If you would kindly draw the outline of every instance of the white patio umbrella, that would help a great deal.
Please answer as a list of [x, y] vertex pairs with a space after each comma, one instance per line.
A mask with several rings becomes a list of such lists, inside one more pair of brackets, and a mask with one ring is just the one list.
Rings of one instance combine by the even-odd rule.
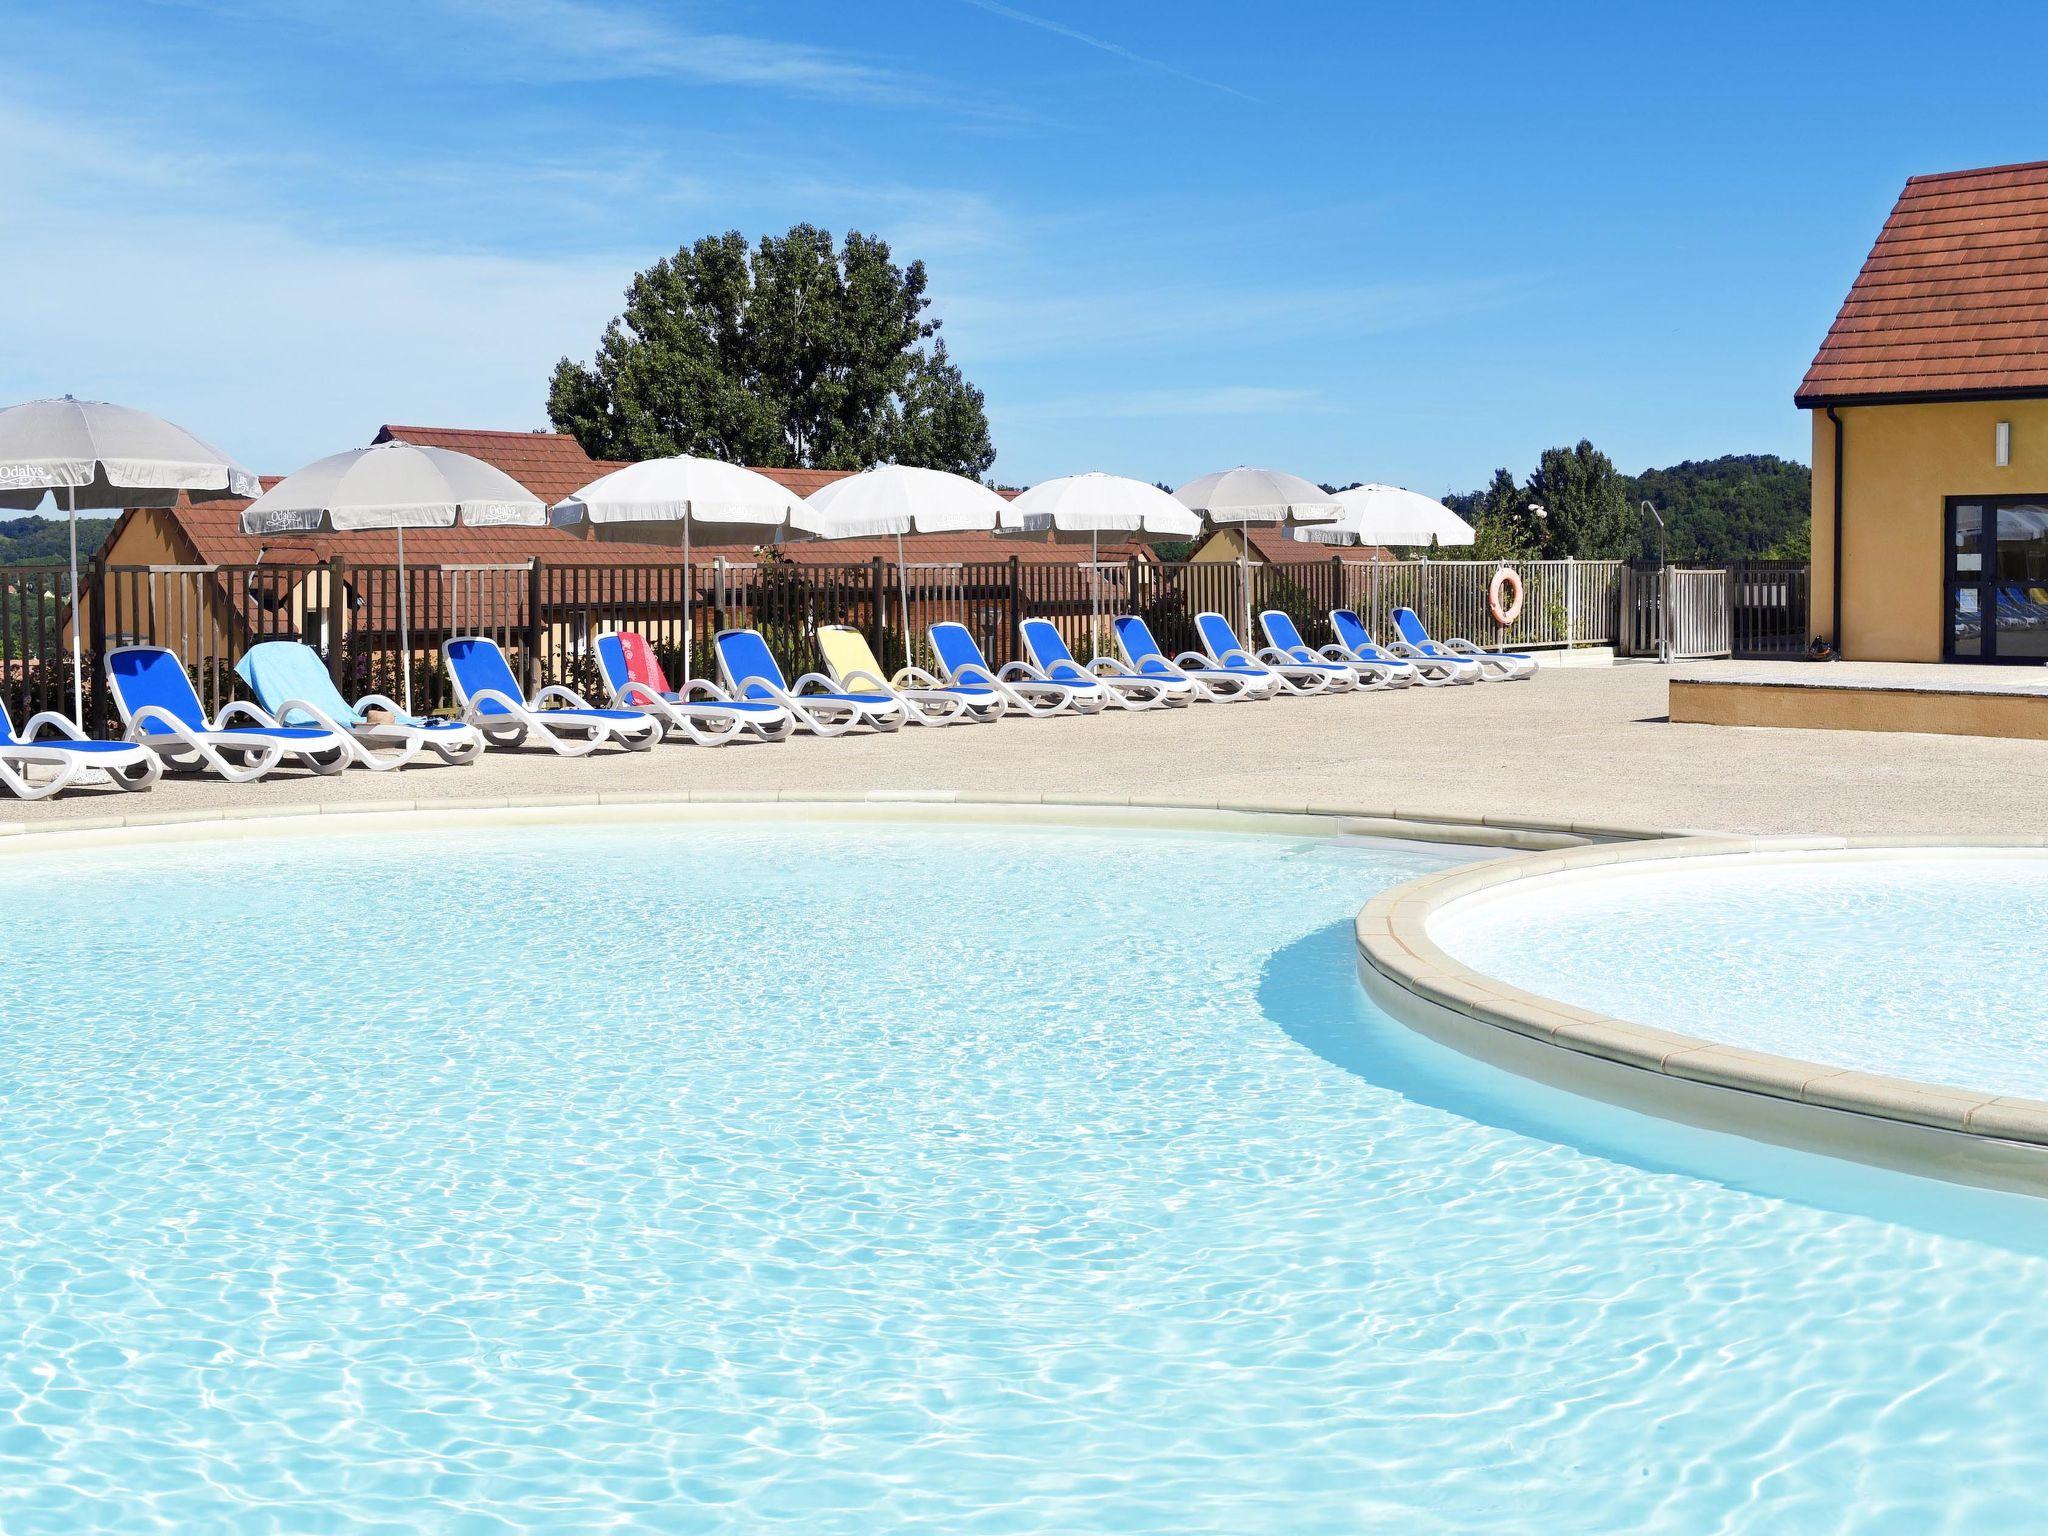
[[[1211, 526], [1290, 528], [1331, 522], [1342, 512], [1339, 503], [1317, 485], [1283, 471], [1241, 466], [1196, 478], [1173, 493], [1179, 502], [1201, 514]], [[1249, 571], [1244, 535], [1240, 532], [1238, 564], [1244, 607], [1244, 637], [1249, 640], [1251, 625]]]
[[1309, 542], [1334, 545], [1427, 546], [1433, 538], [1443, 547], [1465, 547], [1475, 543], [1474, 528], [1446, 506], [1422, 494], [1383, 484], [1367, 484], [1335, 493], [1343, 512], [1335, 522], [1299, 528], [1294, 537]]
[[550, 515], [558, 528], [619, 529], [627, 537], [644, 538], [649, 524], [679, 529], [684, 563], [683, 623], [686, 673], [690, 662], [691, 604], [690, 550], [693, 532], [715, 543], [774, 542], [788, 536], [811, 537], [822, 520], [803, 498], [764, 475], [740, 465], [702, 457], [678, 456], [637, 462], [599, 478], [556, 505]]
[[1194, 539], [1201, 533], [1201, 517], [1173, 497], [1150, 483], [1101, 472], [1090, 472], [1044, 481], [1004, 504], [997, 529], [1000, 536], [1049, 538], [1061, 544], [1087, 542], [1090, 547], [1091, 636], [1099, 625], [1099, 592], [1092, 568], [1099, 564], [1099, 539], [1104, 532], [1123, 543]]
[[71, 630], [74, 711], [83, 725], [82, 645], [78, 590], [77, 511], [170, 506], [181, 491], [198, 501], [258, 495], [258, 477], [208, 443], [157, 417], [129, 408], [67, 396], [0, 408], [0, 507], [24, 512], [36, 508], [47, 494], [60, 494], [69, 523]]
[[408, 528], [447, 528], [461, 521], [472, 526], [544, 526], [549, 518], [544, 504], [509, 475], [482, 460], [451, 450], [390, 441], [321, 458], [288, 476], [245, 508], [239, 520], [243, 533], [255, 536], [286, 532], [395, 530], [397, 537], [401, 663], [404, 706], [411, 713], [409, 624], [404, 561], [404, 531]]
[[995, 530], [1004, 514], [1005, 499], [973, 480], [941, 470], [885, 464], [827, 484], [807, 498], [809, 506], [818, 519], [815, 536], [826, 539], [895, 535], [899, 572], [899, 592], [904, 598], [901, 615], [906, 660], [911, 653], [903, 536], [910, 534]]

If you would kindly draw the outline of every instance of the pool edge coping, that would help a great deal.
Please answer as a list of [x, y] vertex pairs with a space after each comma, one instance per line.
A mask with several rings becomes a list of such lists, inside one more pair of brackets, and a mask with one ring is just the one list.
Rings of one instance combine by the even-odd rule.
[[[1602, 1081], [1599, 1096], [1663, 1116], [1666, 1083], [1765, 1100], [1831, 1116], [1843, 1114], [1974, 1141], [2001, 1163], [2017, 1153], [2042, 1167], [2020, 1183], [2048, 1194], [2048, 1102], [1863, 1071], [1755, 1050], [1584, 1009], [1513, 985], [1455, 960], [1429, 936], [1429, 919], [1455, 903], [1515, 884], [1660, 860], [1706, 858], [1779, 860], [1841, 853], [2048, 849], [2048, 837], [1971, 835], [1833, 836], [1693, 834], [1624, 843], [1593, 844], [1485, 862], [1419, 877], [1384, 891], [1365, 905], [1354, 924], [1361, 979], [1379, 981], [1457, 1035], [1473, 1026], [1582, 1060]], [[1901, 1144], [1887, 1156], [1859, 1158], [1974, 1183], [1985, 1181]], [[1694, 1122], [1754, 1135], [1735, 1105]], [[1490, 1060], [1499, 1058], [1498, 1043], [1473, 1037], [1453, 1044]]]
[[1393, 837], [1526, 852], [1669, 838], [1686, 834], [1595, 822], [1467, 814], [1357, 803], [933, 790], [733, 790], [697, 791], [684, 789], [497, 797], [388, 798], [323, 803], [202, 807], [112, 815], [0, 821], [0, 853], [28, 851], [26, 845], [50, 838], [100, 843], [117, 834], [140, 833], [202, 838], [210, 831], [331, 827], [345, 818], [473, 821], [501, 816], [523, 821], [592, 810], [654, 813], [801, 811], [826, 818], [871, 819], [877, 813], [910, 821], [956, 809], [976, 813], [980, 819], [1083, 827], [1130, 818], [1152, 826], [1275, 831]]

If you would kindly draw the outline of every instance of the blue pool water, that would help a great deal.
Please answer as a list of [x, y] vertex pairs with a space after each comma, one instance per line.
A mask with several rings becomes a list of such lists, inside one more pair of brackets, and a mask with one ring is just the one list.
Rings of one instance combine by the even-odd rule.
[[[2048, 1448], [2039, 1384], [2048, 1365], [2048, 1248], [2030, 1206], [2001, 1206], [1996, 1244], [1923, 1218], [1955, 1208], [1950, 1193], [1723, 1142], [1548, 1094], [1434, 1050], [1367, 1006], [1353, 978], [1349, 919], [1374, 890], [1439, 864], [1425, 851], [1267, 839], [826, 827], [583, 827], [168, 847], [0, 865], [11, 926], [0, 1018], [0, 1530], [1065, 1532], [1976, 1531], [2035, 1521]], [[1820, 1200], [1768, 1192], [1813, 1174]]]
[[1527, 989], [1608, 1014], [1831, 1065], [2007, 1094], [2048, 1099], [2048, 855], [1995, 853], [1776, 862], [1694, 860], [1505, 889], [1499, 897], [1454, 904], [1431, 919], [1431, 937], [1461, 962]]

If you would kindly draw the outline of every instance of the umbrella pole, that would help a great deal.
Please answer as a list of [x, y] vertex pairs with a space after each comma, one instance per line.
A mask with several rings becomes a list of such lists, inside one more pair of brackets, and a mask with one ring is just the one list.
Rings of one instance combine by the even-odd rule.
[[911, 666], [910, 632], [908, 605], [907, 570], [905, 563], [902, 531], [898, 530], [896, 537], [898, 556], [899, 589], [898, 596], [904, 651], [903, 666]]
[[1089, 641], [1091, 654], [1100, 654], [1099, 633], [1099, 531], [1091, 526], [1091, 554], [1089, 576], [1091, 599], [1091, 630]]
[[1248, 639], [1251, 632], [1251, 596], [1249, 587], [1248, 534], [1248, 524], [1240, 526], [1239, 557], [1240, 579], [1240, 591], [1243, 608], [1243, 629], [1240, 636]]
[[75, 720], [81, 730], [85, 728], [85, 714], [83, 702], [83, 683], [81, 627], [82, 623], [79, 590], [75, 487], [67, 486], [67, 517], [69, 533], [69, 566], [71, 621], [71, 641]]
[[682, 673], [681, 688], [685, 698], [689, 697], [694, 654], [694, 634], [692, 626], [692, 589], [690, 508], [685, 506], [682, 533], [683, 561], [683, 641], [681, 669]]
[[405, 712], [409, 717], [414, 713], [411, 683], [411, 653], [409, 641], [409, 624], [403, 529], [401, 525], [396, 531], [397, 548], [398, 608], [400, 636], [400, 661], [402, 677], [402, 695]]

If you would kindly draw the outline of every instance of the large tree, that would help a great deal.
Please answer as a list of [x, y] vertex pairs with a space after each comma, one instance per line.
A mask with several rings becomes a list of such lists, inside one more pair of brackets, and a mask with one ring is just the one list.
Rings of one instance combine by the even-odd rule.
[[805, 223], [750, 247], [738, 232], [703, 238], [633, 277], [624, 312], [607, 327], [590, 367], [564, 357], [552, 377], [547, 408], [555, 429], [572, 434], [594, 458], [633, 459], [691, 453], [758, 465], [857, 469], [885, 461], [981, 476], [995, 460], [981, 392], [968, 383], [938, 337], [940, 322], [929, 317], [924, 264], [896, 265], [887, 244], [854, 231], [838, 246], [830, 233]]

